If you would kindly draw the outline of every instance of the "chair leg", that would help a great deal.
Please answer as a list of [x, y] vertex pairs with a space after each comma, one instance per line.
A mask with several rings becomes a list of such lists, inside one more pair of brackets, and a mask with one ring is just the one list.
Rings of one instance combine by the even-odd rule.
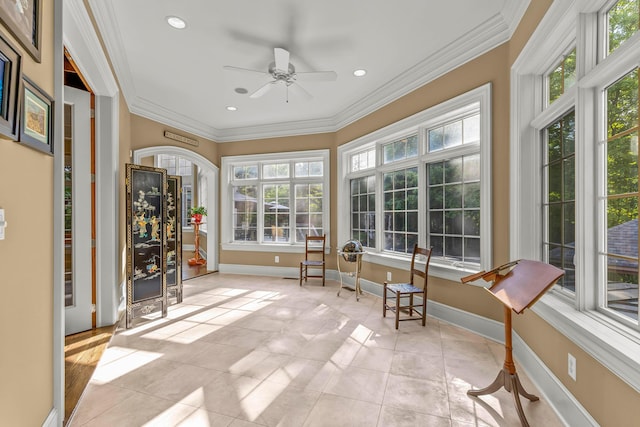
[[427, 297], [426, 288], [425, 291], [423, 294], [423, 302], [422, 321], [422, 326], [424, 327], [426, 324], [426, 318], [427, 310], [426, 312], [427, 301]]
[[399, 329], [399, 322], [400, 302], [400, 292], [396, 292], [396, 302], [395, 321], [395, 328], [396, 330]]
[[300, 276], [299, 283], [301, 287], [302, 285], [302, 279], [303, 269], [303, 265], [304, 264], [300, 263]]
[[410, 297], [409, 306], [409, 316], [412, 317], [413, 315], [414, 307], [414, 303], [413, 294], [410, 294], [409, 297]]
[[322, 285], [324, 288], [325, 284], [325, 270], [326, 268], [324, 263], [323, 262], [322, 271]]
[[387, 282], [384, 282], [383, 285], [383, 318], [386, 318], [387, 304]]

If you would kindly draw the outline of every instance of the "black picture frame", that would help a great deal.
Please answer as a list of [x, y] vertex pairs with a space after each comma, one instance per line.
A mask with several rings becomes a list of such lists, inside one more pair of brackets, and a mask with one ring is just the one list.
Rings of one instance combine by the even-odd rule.
[[20, 101], [19, 141], [23, 144], [48, 154], [53, 155], [54, 150], [53, 139], [53, 107], [54, 103], [53, 98], [41, 89], [24, 75], [21, 82]]
[[0, 35], [0, 134], [10, 137], [12, 140], [16, 140], [18, 136], [17, 123], [17, 111], [21, 72], [21, 56], [15, 48]]
[[36, 62], [41, 63], [41, 54], [40, 50], [41, 44], [41, 12], [42, 0], [26, 0], [16, 3], [16, 0], [0, 0], [0, 20], [4, 25], [33, 58]]

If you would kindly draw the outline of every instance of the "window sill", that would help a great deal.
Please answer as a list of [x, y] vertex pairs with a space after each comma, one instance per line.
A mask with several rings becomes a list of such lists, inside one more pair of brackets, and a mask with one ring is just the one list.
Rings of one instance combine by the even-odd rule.
[[[290, 244], [286, 243], [278, 244], [272, 244], [268, 243], [258, 244], [252, 242], [248, 243], [221, 243], [222, 250], [231, 251], [267, 252], [292, 253], [305, 253], [305, 248], [304, 244]], [[324, 253], [328, 254], [330, 250], [327, 246]]]
[[637, 391], [640, 392], [640, 333], [627, 328], [621, 329], [620, 325], [610, 326], [610, 321], [606, 316], [593, 311], [581, 312], [568, 305], [560, 298], [551, 294], [546, 294], [531, 309], [553, 327], [579, 346], [591, 356]]
[[[460, 267], [455, 267], [451, 265], [436, 262], [432, 259], [429, 266], [429, 275], [432, 276], [460, 283], [460, 279], [471, 274], [477, 273], [479, 270]], [[409, 270], [411, 262], [411, 257], [407, 256], [395, 255], [371, 252], [366, 252], [363, 257], [363, 261], [404, 270]], [[481, 286], [483, 282], [479, 281], [471, 284]], [[424, 264], [419, 261], [415, 261], [419, 264]]]

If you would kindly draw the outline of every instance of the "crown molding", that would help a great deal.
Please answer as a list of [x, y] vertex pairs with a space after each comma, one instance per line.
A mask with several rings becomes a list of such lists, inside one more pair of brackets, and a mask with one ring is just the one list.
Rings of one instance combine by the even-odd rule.
[[232, 142], [242, 140], [249, 140], [291, 136], [335, 132], [337, 129], [332, 119], [315, 119], [303, 121], [286, 122], [235, 128], [231, 128], [223, 130], [217, 130], [217, 137], [214, 139], [218, 142]]
[[141, 97], [137, 97], [134, 104], [129, 106], [131, 112], [137, 115], [190, 133], [203, 138], [216, 141], [216, 130], [212, 127], [182, 114], [166, 108], [165, 107]]

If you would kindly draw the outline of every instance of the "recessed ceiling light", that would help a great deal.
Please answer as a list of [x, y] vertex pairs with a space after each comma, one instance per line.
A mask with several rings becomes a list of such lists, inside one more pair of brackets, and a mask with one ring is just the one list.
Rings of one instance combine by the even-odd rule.
[[361, 77], [367, 74], [367, 71], [363, 69], [358, 69], [353, 72], [353, 75], [357, 77]]
[[166, 19], [168, 24], [174, 28], [179, 29], [184, 29], [186, 26], [186, 22], [182, 19], [176, 16], [168, 16]]
[[237, 107], [233, 106], [228, 106], [227, 105], [226, 110], [231, 111], [237, 111]]

